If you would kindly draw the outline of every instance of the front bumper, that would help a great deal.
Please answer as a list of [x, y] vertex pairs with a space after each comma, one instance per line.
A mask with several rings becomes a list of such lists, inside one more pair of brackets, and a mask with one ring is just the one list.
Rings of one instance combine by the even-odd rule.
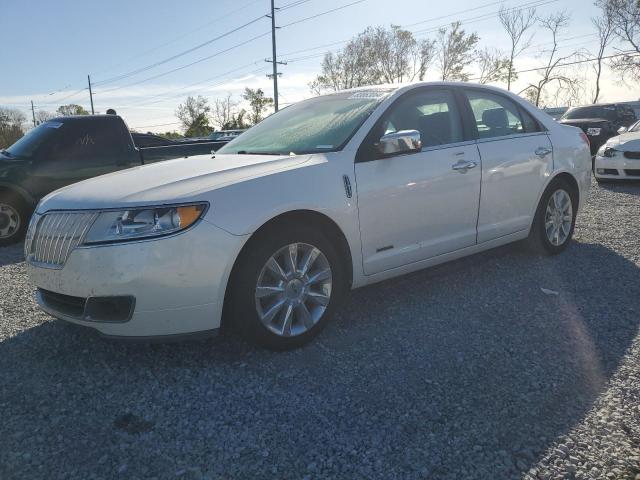
[[630, 159], [625, 158], [621, 153], [617, 153], [615, 157], [605, 157], [597, 154], [594, 161], [594, 174], [596, 178], [607, 179], [630, 179], [640, 180], [640, 160]]
[[[108, 336], [125, 337], [151, 337], [179, 335], [210, 331], [220, 326], [225, 291], [233, 263], [246, 239], [246, 236], [235, 236], [205, 221], [201, 222], [194, 227], [177, 235], [144, 241], [75, 248], [61, 269], [46, 268], [27, 262], [28, 275], [39, 291], [37, 299], [42, 309], [53, 316], [74, 323], [91, 327]], [[71, 296], [80, 303], [90, 298], [134, 298], [131, 314], [116, 321], [104, 319], [97, 321], [87, 317], [80, 306], [76, 309], [62, 308], [60, 303], [49, 299], [64, 299]], [[52, 293], [49, 297], [42, 295], [42, 291]]]

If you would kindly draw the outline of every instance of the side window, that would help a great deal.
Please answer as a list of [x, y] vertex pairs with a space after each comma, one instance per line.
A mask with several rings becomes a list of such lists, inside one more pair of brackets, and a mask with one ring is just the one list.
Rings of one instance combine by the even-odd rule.
[[476, 122], [478, 133], [480, 139], [498, 137], [521, 133], [527, 131], [522, 119], [519, 108], [515, 103], [504, 97], [488, 92], [471, 90], [465, 92], [470, 104]]
[[383, 134], [391, 133], [403, 130], [416, 130], [420, 132], [423, 147], [433, 147], [463, 141], [463, 135], [460, 114], [459, 114], [454, 96], [450, 91], [442, 90], [431, 90], [407, 95], [391, 106], [381, 129]]
[[519, 109], [522, 120], [524, 131], [526, 133], [538, 132], [541, 131], [539, 124], [527, 111], [522, 108]]
[[65, 122], [55, 140], [49, 145], [45, 156], [47, 161], [73, 163], [80, 162], [84, 163], [97, 162], [104, 162], [105, 158], [112, 159], [114, 164], [120, 155], [126, 152], [126, 146], [123, 141], [120, 129], [116, 122], [106, 121], [79, 121], [77, 122]]

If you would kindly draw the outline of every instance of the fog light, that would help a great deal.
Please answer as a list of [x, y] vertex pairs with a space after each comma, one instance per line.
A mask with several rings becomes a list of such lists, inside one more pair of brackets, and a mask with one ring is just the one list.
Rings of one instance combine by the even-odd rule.
[[121, 323], [129, 321], [132, 317], [135, 305], [135, 297], [131, 296], [112, 296], [110, 297], [89, 297], [86, 302], [84, 313], [84, 319], [88, 321], [110, 322]]

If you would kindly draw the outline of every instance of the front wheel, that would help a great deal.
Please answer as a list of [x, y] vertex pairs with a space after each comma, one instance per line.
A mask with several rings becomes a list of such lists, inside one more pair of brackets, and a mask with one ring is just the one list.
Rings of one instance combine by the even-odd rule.
[[274, 350], [288, 350], [304, 345], [319, 333], [329, 320], [345, 288], [344, 268], [336, 249], [326, 237], [313, 229], [302, 227], [292, 227], [272, 231], [255, 239], [247, 246], [235, 269], [231, 293], [233, 322], [243, 335], [253, 342]]
[[0, 246], [7, 246], [18, 242], [24, 237], [28, 224], [28, 212], [23, 202], [18, 199], [13, 195], [5, 194], [0, 194]]
[[529, 242], [536, 250], [552, 254], [557, 254], [566, 248], [572, 237], [574, 230], [578, 203], [575, 189], [562, 179], [557, 179], [552, 181], [543, 194], [534, 219], [529, 238]]

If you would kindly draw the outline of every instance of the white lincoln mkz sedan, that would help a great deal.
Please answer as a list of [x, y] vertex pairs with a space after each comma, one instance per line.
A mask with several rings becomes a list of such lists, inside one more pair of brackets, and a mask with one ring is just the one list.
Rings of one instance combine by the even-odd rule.
[[42, 309], [57, 318], [94, 328], [104, 335], [119, 337], [153, 337], [211, 333], [223, 325], [235, 328], [254, 341], [274, 349], [294, 348], [308, 341], [323, 328], [348, 290], [525, 238], [542, 251], [555, 254], [565, 248], [572, 236], [576, 215], [587, 199], [592, 169], [588, 141], [580, 129], [562, 125], [517, 96], [495, 88], [459, 83], [421, 83], [398, 87], [369, 87], [316, 97], [285, 108], [241, 135], [215, 154], [168, 161], [102, 176], [56, 191], [41, 201], [31, 222], [25, 246], [29, 276], [37, 287], [37, 299]]

